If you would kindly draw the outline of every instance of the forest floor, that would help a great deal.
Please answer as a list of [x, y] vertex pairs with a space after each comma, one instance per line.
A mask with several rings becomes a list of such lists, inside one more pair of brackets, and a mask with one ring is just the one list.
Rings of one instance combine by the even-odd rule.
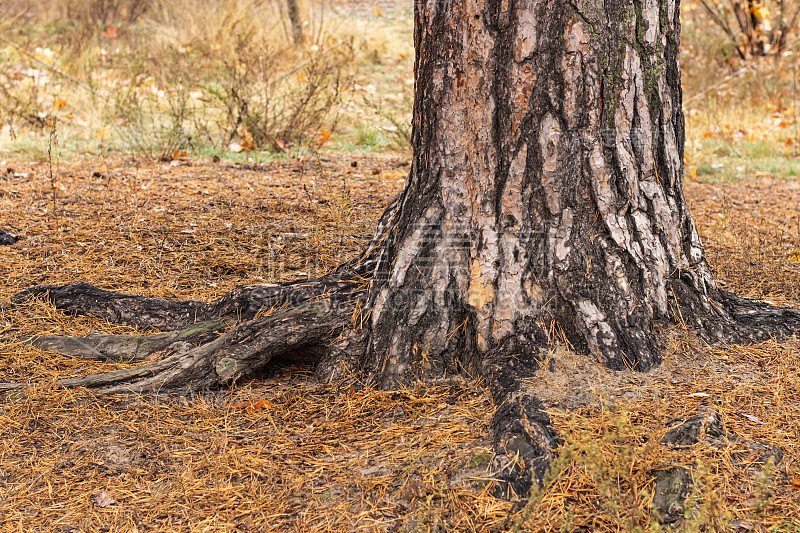
[[[99, 397], [86, 390], [64, 390], [55, 381], [127, 366], [76, 360], [27, 346], [21, 339], [38, 334], [145, 333], [88, 317], [69, 317], [38, 300], [0, 311], [0, 382], [30, 381], [29, 388], [0, 395], [0, 530], [81, 532], [320, 531], [610, 531], [659, 530], [650, 513], [655, 470], [677, 464], [692, 469], [694, 480], [681, 530], [800, 532], [800, 340], [710, 348], [677, 327], [663, 331], [665, 364], [648, 374], [613, 373], [558, 348], [536, 382], [556, 428], [565, 439], [557, 477], [522, 507], [491, 497], [489, 425], [495, 407], [481, 383], [420, 384], [394, 393], [341, 384], [316, 385], [307, 367], [272, 368], [260, 379], [201, 395], [123, 396]], [[0, 206], [3, 228], [21, 239], [16, 245], [0, 247], [0, 305], [28, 286], [85, 280], [106, 289], [170, 298], [211, 300], [240, 285], [317, 276], [357, 253], [383, 208], [399, 190], [409, 167], [408, 155], [323, 153], [302, 160], [288, 158], [250, 164], [199, 158], [159, 162], [130, 158], [68, 159], [56, 165], [5, 160], [0, 166]], [[714, 271], [728, 290], [783, 305], [800, 306], [800, 180], [757, 176], [737, 181], [687, 182], [687, 194]], [[717, 440], [675, 450], [658, 443], [670, 425], [697, 413], [702, 407], [716, 410], [730, 433], [779, 446], [785, 454], [778, 465], [766, 464], [741, 441]]]

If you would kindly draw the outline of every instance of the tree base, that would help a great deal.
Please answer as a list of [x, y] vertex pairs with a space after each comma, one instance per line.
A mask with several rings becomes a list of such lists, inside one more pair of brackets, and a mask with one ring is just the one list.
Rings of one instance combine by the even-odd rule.
[[[178, 389], [198, 390], [230, 385], [242, 377], [258, 374], [276, 357], [289, 362], [317, 363], [316, 376], [322, 382], [360, 374], [362, 378], [380, 378], [376, 375], [363, 376], [368, 330], [357, 327], [364, 321], [360, 311], [367, 289], [367, 283], [351, 274], [340, 271], [316, 281], [272, 286], [240, 287], [213, 303], [153, 299], [108, 292], [85, 283], [75, 283], [61, 287], [36, 287], [14, 296], [13, 305], [20, 305], [31, 296], [44, 296], [57, 307], [75, 313], [95, 315], [116, 322], [172, 330], [145, 336], [91, 334], [80, 337], [38, 337], [29, 340], [37, 347], [87, 359], [144, 363], [134, 368], [60, 381], [65, 387], [87, 387], [102, 393], [157, 392]], [[534, 483], [541, 485], [560, 442], [540, 401], [525, 390], [524, 380], [536, 374], [540, 363], [534, 354], [546, 351], [546, 344], [520, 354], [496, 354], [488, 358], [481, 375], [490, 385], [497, 410], [492, 423], [495, 456], [493, 462], [497, 496], [507, 499], [525, 498]], [[777, 308], [720, 291], [712, 299], [700, 297], [690, 284], [676, 279], [671, 286], [677, 305], [674, 310], [676, 320], [696, 330], [706, 341], [753, 342], [791, 335], [800, 329], [800, 310]], [[19, 388], [22, 384], [0, 384], [0, 390]], [[707, 310], [711, 300], [713, 313]]]

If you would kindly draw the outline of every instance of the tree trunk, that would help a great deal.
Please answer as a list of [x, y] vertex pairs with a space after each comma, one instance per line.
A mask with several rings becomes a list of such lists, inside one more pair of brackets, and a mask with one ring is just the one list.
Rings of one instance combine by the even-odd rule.
[[308, 0], [287, 0], [287, 12], [291, 27], [293, 41], [295, 46], [300, 47], [304, 45], [304, 26], [308, 19], [309, 14], [308, 9]]
[[407, 375], [416, 360], [425, 359], [424, 371], [434, 374], [463, 367], [480, 374], [507, 355], [534, 352], [558, 339], [595, 356], [612, 369], [648, 369], [660, 360], [651, 331], [653, 323], [671, 319], [672, 282], [687, 284], [703, 312], [716, 313], [708, 296], [717, 293], [695, 226], [685, 204], [682, 182], [684, 128], [678, 63], [679, 13], [677, 2], [560, 2], [495, 0], [490, 2], [420, 2], [416, 13], [417, 87], [413, 143], [416, 155], [397, 219], [373, 280], [367, 309], [371, 311], [368, 351], [370, 368], [388, 386]]
[[[185, 339], [198, 339], [195, 329], [160, 337], [144, 345], [173, 349], [176, 355], [141, 367], [134, 377], [118, 372], [65, 385], [99, 386], [104, 391], [224, 384], [257, 369], [274, 356], [322, 351], [316, 376], [329, 381], [355, 370], [384, 388], [414, 379], [463, 374], [483, 377], [491, 385], [498, 409], [492, 424], [496, 446], [495, 466], [503, 495], [524, 494], [534, 480], [540, 481], [558, 441], [538, 400], [527, 393], [522, 380], [533, 374], [553, 343], [561, 342], [613, 369], [647, 370], [661, 360], [652, 328], [661, 322], [682, 322], [710, 341], [742, 342], [787, 335], [800, 329], [800, 312], [743, 300], [717, 288], [684, 197], [682, 180], [684, 131], [679, 66], [679, 4], [677, 0], [568, 1], [564, 0], [429, 0], [415, 3], [416, 85], [412, 168], [405, 189], [384, 214], [363, 255], [317, 281], [266, 287], [239, 288], [217, 302], [169, 302], [108, 293], [89, 286], [45, 287], [23, 293], [31, 296], [48, 291], [58, 306], [154, 327], [183, 328], [204, 320], [203, 335], [220, 324], [212, 320], [231, 317], [245, 320], [217, 339], [188, 350]], [[79, 355], [97, 352], [116, 358], [140, 358], [143, 344], [121, 339], [117, 350], [108, 338], [83, 338]], [[63, 339], [42, 339], [42, 345], [69, 346]]]

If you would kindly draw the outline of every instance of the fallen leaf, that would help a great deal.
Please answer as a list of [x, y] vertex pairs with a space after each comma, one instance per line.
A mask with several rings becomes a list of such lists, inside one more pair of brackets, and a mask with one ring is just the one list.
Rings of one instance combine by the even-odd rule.
[[102, 508], [107, 507], [116, 503], [116, 501], [114, 498], [113, 492], [105, 491], [101, 491], [96, 493], [92, 494], [91, 501], [96, 505]]
[[271, 407], [270, 403], [266, 400], [262, 399], [257, 402], [253, 403], [245, 409], [247, 413], [252, 414], [257, 412], [263, 409], [270, 409]]
[[119, 28], [115, 26], [109, 26], [102, 34], [103, 38], [114, 39], [119, 37]]
[[239, 402], [233, 406], [236, 409], [244, 409], [248, 414], [252, 414], [257, 412], [263, 409], [271, 409], [272, 407], [268, 400], [264, 399], [255, 402], [249, 401], [245, 401]]
[[754, 423], [761, 424], [766, 424], [762, 420], [757, 417], [756, 416], [744, 413], [740, 413], [743, 417], [750, 421]]

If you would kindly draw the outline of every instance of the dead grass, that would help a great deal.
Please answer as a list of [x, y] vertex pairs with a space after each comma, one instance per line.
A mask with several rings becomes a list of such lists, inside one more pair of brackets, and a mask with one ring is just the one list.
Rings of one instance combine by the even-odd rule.
[[[145, 153], [168, 160], [185, 151], [193, 155], [251, 150], [258, 152], [313, 151], [320, 145], [344, 145], [369, 151], [391, 147], [395, 134], [406, 149], [405, 137], [410, 121], [413, 49], [412, 19], [408, 6], [382, 10], [371, 2], [352, 3], [311, 0], [304, 47], [293, 46], [283, 0], [196, 0], [131, 2], [127, 0], [94, 0], [53, 5], [17, 0], [0, 5], [0, 57], [7, 66], [0, 74], [0, 151], [31, 154], [43, 161], [40, 144], [53, 120], [57, 121], [68, 153]], [[360, 129], [372, 134], [366, 143]]]
[[[0, 406], [0, 531], [37, 531], [658, 531], [650, 512], [654, 470], [678, 463], [693, 469], [696, 486], [682, 531], [798, 531], [800, 527], [800, 345], [796, 340], [745, 347], [705, 347], [678, 330], [669, 332], [664, 366], [646, 375], [612, 373], [560, 350], [533, 383], [565, 441], [553, 481], [522, 508], [492, 498], [487, 488], [491, 452], [487, 438], [493, 407], [481, 384], [454, 382], [395, 392], [313, 384], [307, 368], [275, 368], [264, 380], [241, 384], [232, 390], [187, 397], [96, 397], [82, 390], [64, 391], [54, 381], [120, 366], [75, 360], [22, 345], [19, 338], [40, 333], [83, 334], [90, 330], [127, 334], [134, 330], [86, 317], [68, 317], [44, 304], [34, 303], [0, 314], [0, 381], [31, 380], [39, 385], [3, 396]], [[4, 162], [0, 175], [0, 225], [23, 237], [16, 246], [2, 248], [0, 303], [28, 285], [86, 280], [106, 288], [173, 298], [210, 299], [237, 285], [317, 275], [357, 251], [383, 206], [399, 188], [407, 169], [405, 160], [382, 156], [328, 156], [319, 160], [238, 164], [195, 159], [166, 164], [113, 158], [62, 162], [56, 169], [56, 212], [46, 165]], [[797, 306], [800, 272], [790, 255], [800, 247], [796, 225], [800, 191], [793, 182], [764, 180], [752, 183], [688, 185], [688, 192], [715, 269], [734, 291]], [[786, 454], [779, 466], [765, 469], [751, 450], [732, 442], [673, 450], [658, 444], [670, 422], [694, 414], [700, 406], [714, 407], [734, 434], [779, 445]]]

